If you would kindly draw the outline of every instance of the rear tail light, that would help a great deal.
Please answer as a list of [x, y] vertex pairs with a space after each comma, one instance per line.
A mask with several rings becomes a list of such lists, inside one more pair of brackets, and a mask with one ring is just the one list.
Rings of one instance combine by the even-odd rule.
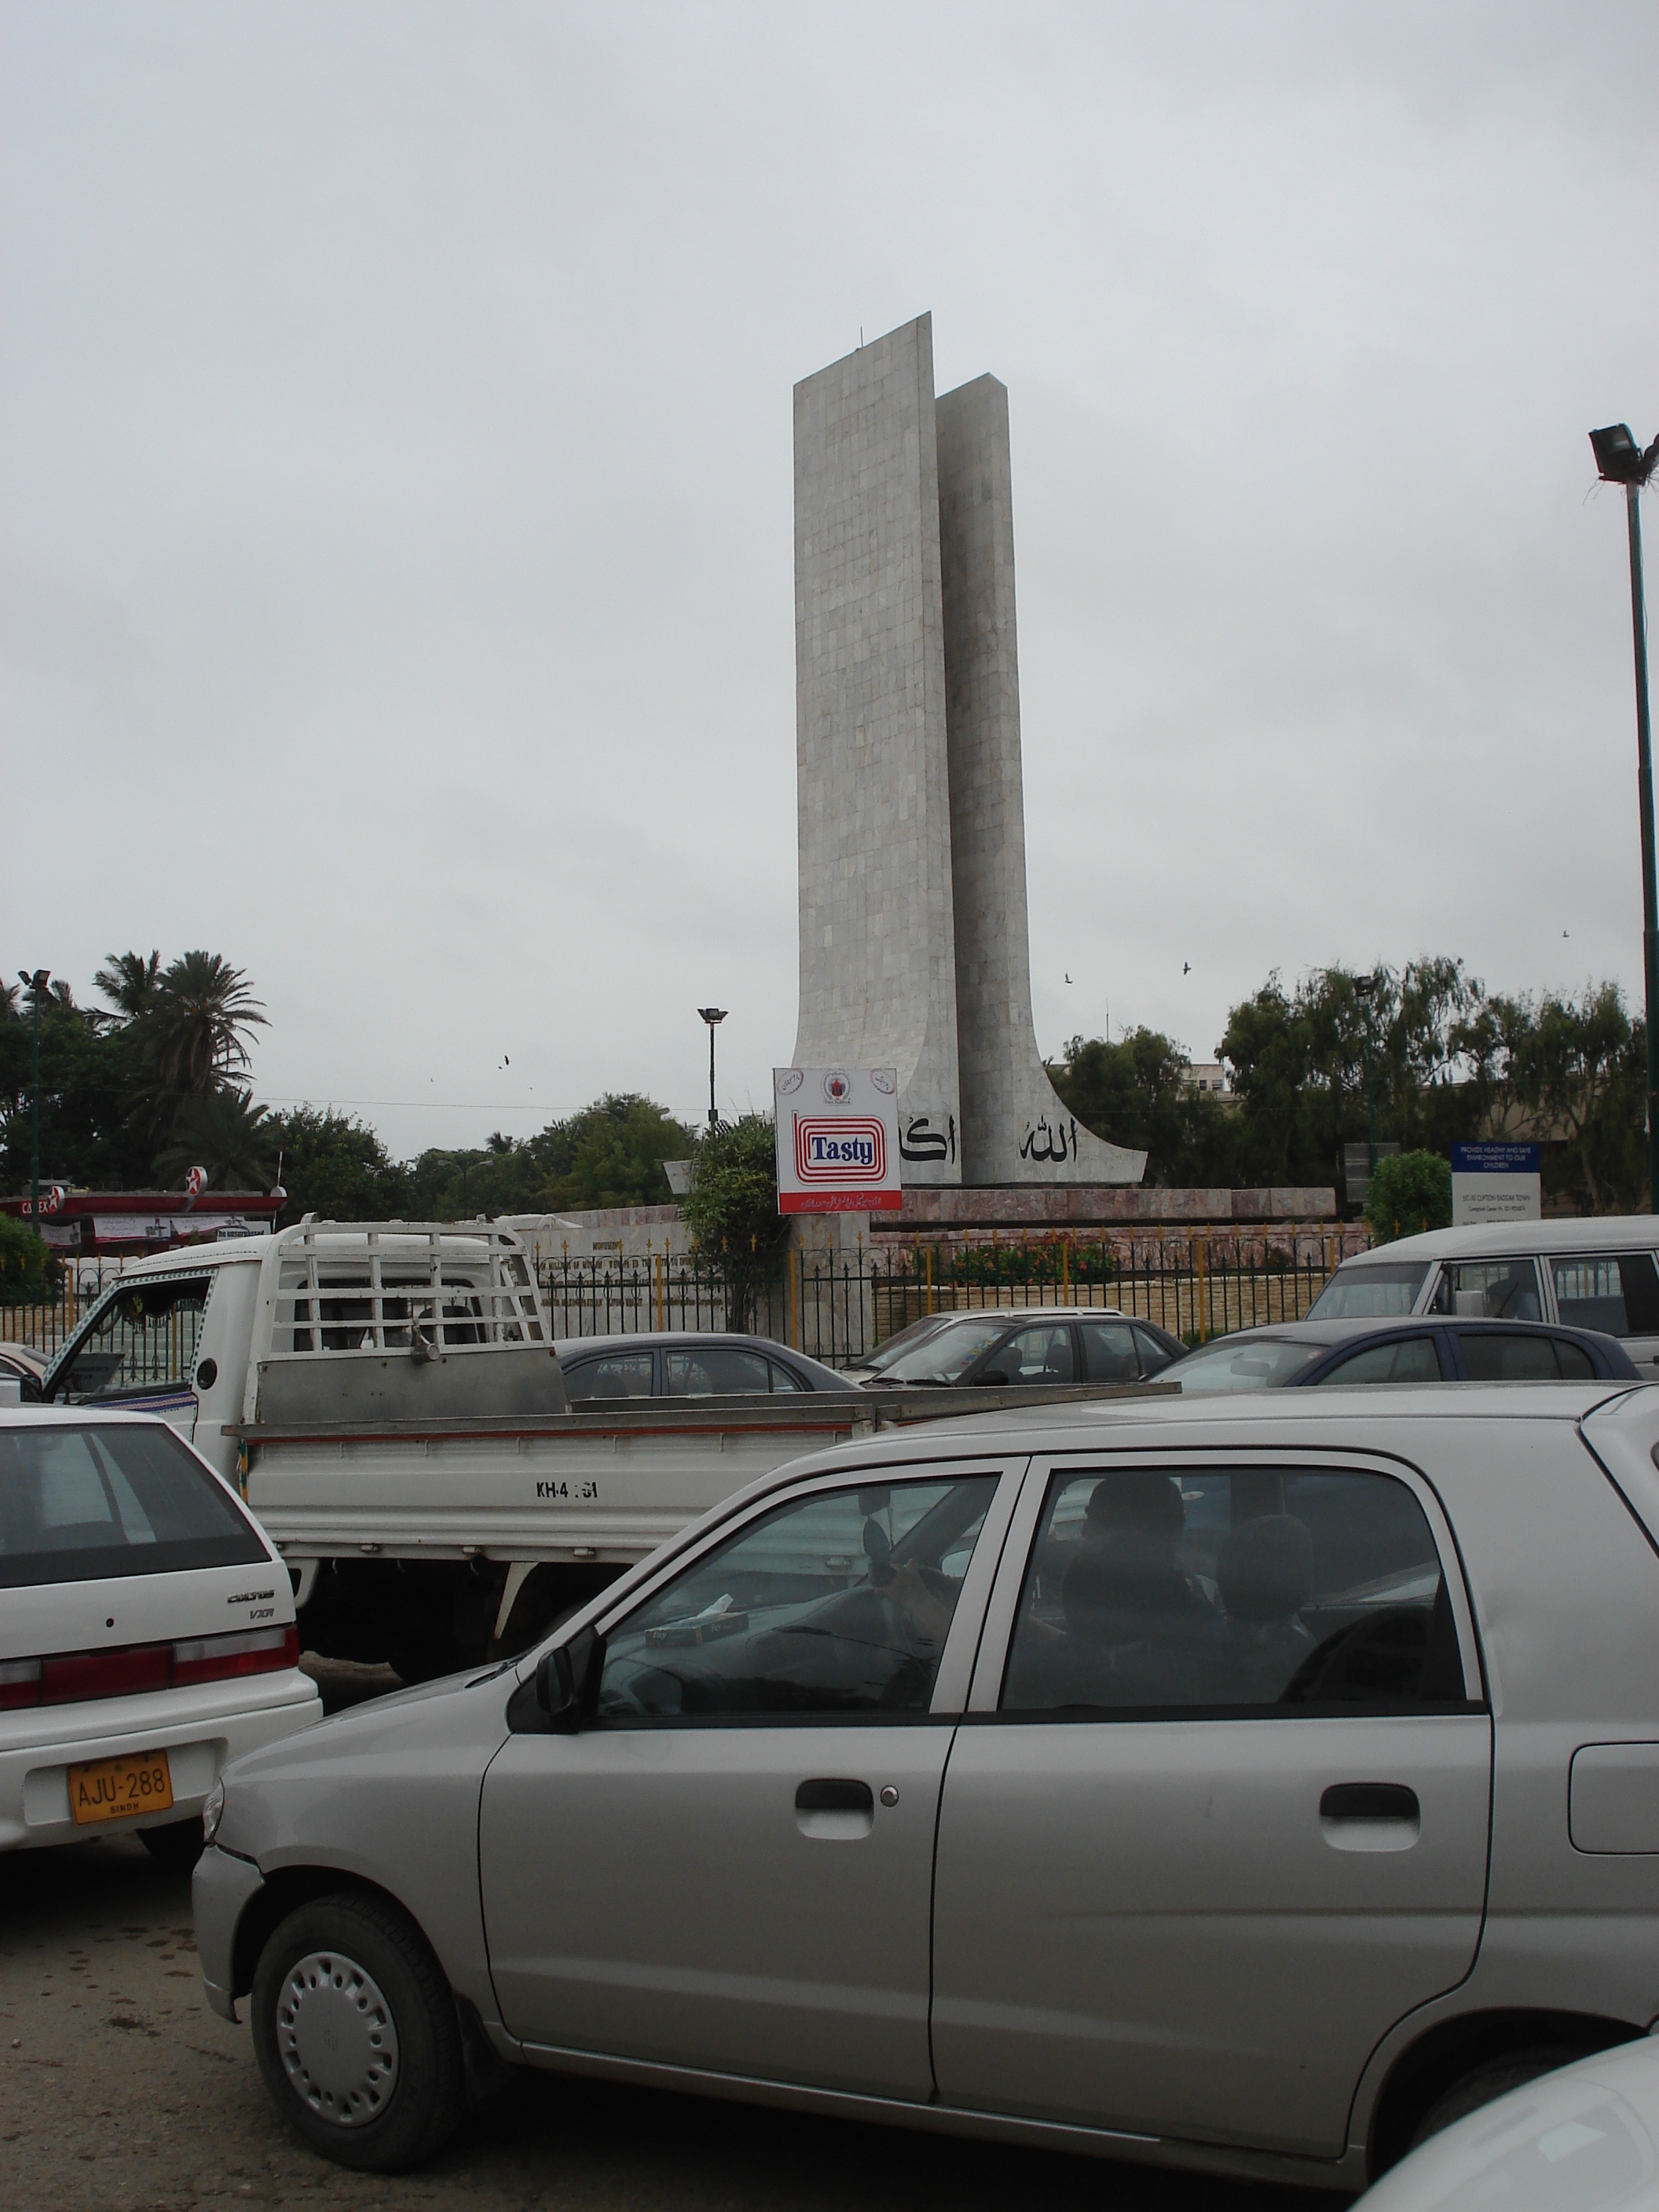
[[0, 1662], [0, 1711], [133, 1695], [293, 1668], [299, 1662], [298, 1628], [291, 1625], [200, 1638]]
[[48, 1656], [43, 1660], [42, 1704], [53, 1705], [155, 1692], [170, 1686], [173, 1646], [160, 1644], [112, 1650]]
[[292, 1626], [176, 1643], [173, 1647], [173, 1682], [175, 1686], [286, 1669], [297, 1666], [299, 1653], [297, 1626]]
[[42, 1663], [38, 1658], [18, 1661], [0, 1662], [0, 1711], [33, 1706], [40, 1703]]

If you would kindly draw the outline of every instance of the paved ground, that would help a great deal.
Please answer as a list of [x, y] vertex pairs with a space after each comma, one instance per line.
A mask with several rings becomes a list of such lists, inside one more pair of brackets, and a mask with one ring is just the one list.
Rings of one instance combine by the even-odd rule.
[[[197, 1978], [186, 1880], [158, 1870], [135, 1839], [95, 1838], [60, 1850], [11, 1854], [0, 1863], [0, 2203], [7, 2212], [178, 2212], [204, 2205], [476, 2207], [477, 2212], [994, 2212], [1038, 2198], [1048, 2212], [1263, 2212], [1272, 2205], [1315, 2212], [1346, 2199], [1232, 2186], [1086, 2160], [1041, 2155], [535, 2075], [467, 2126], [443, 2158], [422, 2173], [386, 2180], [350, 2176], [316, 2158], [285, 2131], [261, 2087], [247, 2034], [208, 2012]], [[326, 1668], [324, 1692], [334, 1707], [390, 1685], [370, 1670]]]

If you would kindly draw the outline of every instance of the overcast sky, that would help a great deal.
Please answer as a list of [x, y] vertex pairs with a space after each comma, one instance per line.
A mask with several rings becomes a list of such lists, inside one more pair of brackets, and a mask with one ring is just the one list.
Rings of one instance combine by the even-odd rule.
[[720, 1001], [721, 1110], [764, 1104], [796, 1030], [791, 385], [857, 343], [931, 308], [940, 391], [989, 369], [1010, 388], [1034, 994], [1040, 1043], [1146, 1023], [1208, 1057], [1233, 1001], [1280, 970], [1456, 952], [1494, 989], [1642, 982], [1633, 704], [1623, 499], [1592, 490], [1591, 426], [1659, 429], [1659, 10], [1629, 5], [923, 6], [184, 5], [5, 0], [0, 9], [0, 744], [4, 756], [0, 952], [66, 975], [83, 1000], [106, 951], [208, 946], [249, 971], [272, 1021], [256, 1053], [257, 1094], [361, 1111], [399, 1152], [532, 1131], [609, 1089], [641, 1089], [694, 1118], [707, 1109], [703, 1002]]

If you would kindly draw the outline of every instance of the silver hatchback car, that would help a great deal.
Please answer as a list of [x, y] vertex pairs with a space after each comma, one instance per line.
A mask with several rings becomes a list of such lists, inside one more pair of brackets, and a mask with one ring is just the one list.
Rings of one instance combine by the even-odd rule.
[[1644, 2035], [1659, 2010], [1659, 1390], [1565, 1382], [1330, 1397], [1316, 1392], [1012, 1411], [853, 1443], [769, 1476], [681, 1534], [518, 1662], [366, 1706], [238, 1763], [210, 1802], [194, 1894], [202, 1969], [216, 2010], [250, 1996], [253, 2049], [276, 2102], [313, 2146], [349, 2166], [396, 2167], [430, 2153], [505, 2063], [521, 2063], [1276, 2179], [1358, 2187], [1514, 2067]]

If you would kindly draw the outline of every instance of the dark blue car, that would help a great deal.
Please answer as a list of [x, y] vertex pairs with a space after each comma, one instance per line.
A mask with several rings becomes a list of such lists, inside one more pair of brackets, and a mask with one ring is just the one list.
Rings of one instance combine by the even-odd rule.
[[1191, 1351], [1158, 1378], [1195, 1395], [1328, 1384], [1421, 1384], [1445, 1382], [1642, 1381], [1638, 1370], [1618, 1340], [1595, 1331], [1551, 1324], [1425, 1316], [1381, 1324], [1364, 1320], [1308, 1321], [1241, 1331]]

